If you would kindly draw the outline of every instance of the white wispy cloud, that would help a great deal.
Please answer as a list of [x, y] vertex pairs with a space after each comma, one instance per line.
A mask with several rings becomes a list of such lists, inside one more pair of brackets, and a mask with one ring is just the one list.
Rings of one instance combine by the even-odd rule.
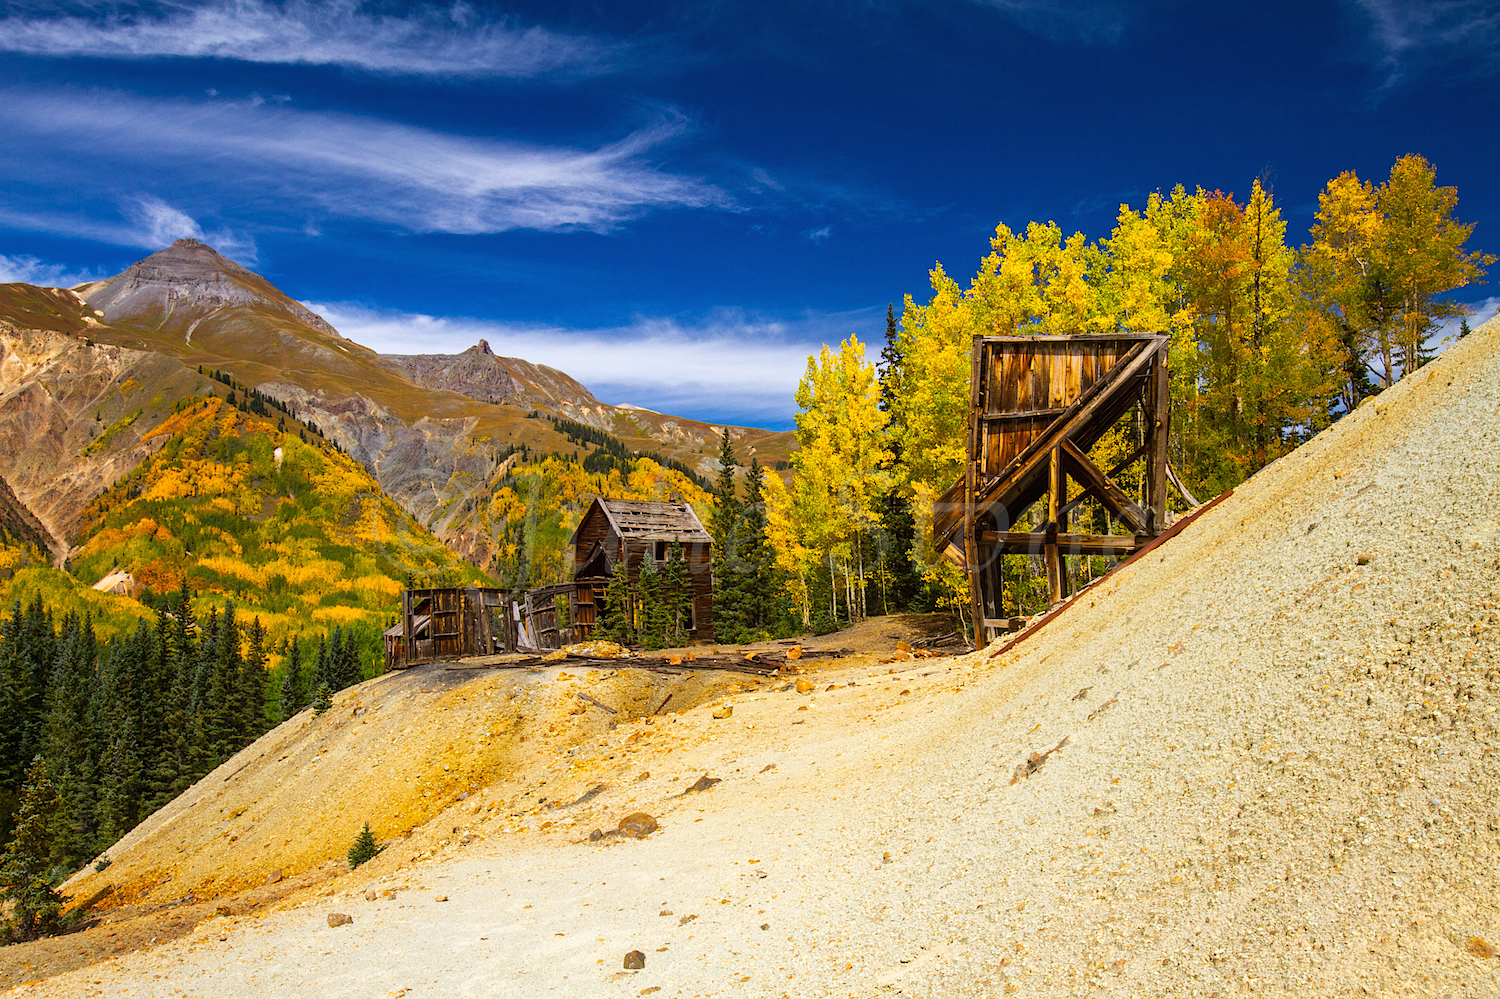
[[377, 73], [440, 76], [528, 78], [551, 73], [592, 75], [618, 68], [627, 51], [622, 45], [482, 17], [466, 2], [446, 7], [424, 6], [398, 16], [371, 12], [353, 1], [267, 3], [262, 0], [229, 0], [199, 4], [168, 2], [142, 10], [120, 12], [117, 8], [96, 16], [45, 16], [26, 11], [0, 19], [0, 51], [44, 56], [131, 59], [167, 57], [228, 59], [259, 63], [331, 65]]
[[[337, 217], [371, 220], [414, 232], [489, 233], [515, 229], [608, 231], [649, 211], [666, 207], [735, 208], [732, 197], [706, 180], [658, 168], [650, 156], [691, 131], [685, 117], [669, 112], [617, 141], [582, 149], [455, 135], [384, 120], [242, 100], [162, 100], [112, 92], [11, 90], [0, 92], [0, 125], [13, 143], [25, 143], [26, 156], [11, 155], [6, 171], [38, 184], [70, 171], [78, 183], [116, 191], [128, 184], [133, 170], [146, 187], [165, 174], [180, 182], [200, 182], [228, 202], [273, 213], [295, 213], [301, 228], [312, 209]], [[94, 170], [80, 172], [79, 154], [86, 154]]]
[[0, 206], [0, 226], [21, 231], [45, 232], [117, 245], [157, 250], [180, 238], [195, 238], [215, 246], [222, 252], [243, 264], [252, 265], [258, 261], [258, 251], [254, 239], [245, 233], [227, 228], [205, 229], [188, 214], [151, 195], [128, 197], [116, 205], [120, 216], [116, 221], [92, 216], [75, 216], [52, 211], [26, 211]]
[[97, 280], [105, 274], [88, 270], [81, 271], [62, 265], [45, 262], [36, 257], [28, 255], [0, 255], [0, 283], [24, 283], [47, 287], [72, 287], [82, 283]]
[[1421, 3], [1402, 0], [1345, 0], [1368, 20], [1376, 58], [1387, 75], [1385, 84], [1388, 88], [1400, 82], [1415, 63], [1465, 59], [1468, 72], [1492, 72], [1500, 69], [1500, 9], [1490, 0], [1427, 0]]
[[852, 334], [878, 337], [884, 318], [876, 308], [802, 315], [788, 319], [756, 317], [737, 310], [721, 310], [700, 318], [639, 317], [624, 327], [581, 329], [377, 310], [355, 304], [305, 302], [349, 338], [385, 354], [456, 353], [485, 338], [497, 355], [518, 357], [562, 370], [590, 388], [602, 400], [707, 420], [730, 419], [749, 424], [786, 424], [795, 410], [793, 397], [810, 355], [823, 343], [836, 343]]

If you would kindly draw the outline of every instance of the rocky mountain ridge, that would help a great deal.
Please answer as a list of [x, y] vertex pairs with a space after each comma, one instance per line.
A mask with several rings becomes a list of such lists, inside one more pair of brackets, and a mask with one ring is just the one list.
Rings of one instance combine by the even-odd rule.
[[[456, 355], [383, 356], [340, 335], [331, 325], [262, 278], [196, 240], [181, 240], [112, 277], [69, 290], [0, 284], [0, 323], [6, 331], [0, 363], [0, 416], [7, 417], [0, 444], [12, 447], [0, 471], [55, 538], [68, 537], [87, 501], [146, 457], [132, 423], [114, 425], [134, 411], [159, 411], [185, 396], [215, 389], [214, 370], [285, 402], [365, 466], [395, 501], [469, 561], [483, 567], [506, 541], [475, 510], [503, 476], [501, 455], [512, 450], [571, 455], [580, 447], [546, 420], [526, 418], [536, 410], [604, 430], [640, 453], [659, 453], [707, 476], [715, 471], [720, 427], [639, 409], [605, 405], [565, 373], [520, 359], [496, 357], [484, 343]], [[772, 465], [796, 446], [792, 434], [730, 427], [741, 457]], [[106, 445], [89, 450], [93, 438], [111, 427]]]

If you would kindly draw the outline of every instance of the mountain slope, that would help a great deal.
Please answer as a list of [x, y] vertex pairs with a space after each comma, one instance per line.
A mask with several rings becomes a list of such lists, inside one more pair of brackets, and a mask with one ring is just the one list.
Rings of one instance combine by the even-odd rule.
[[[1492, 322], [1286, 458], [1267, 467], [1165, 545], [1094, 586], [1021, 644], [943, 661], [833, 664], [809, 694], [769, 687], [736, 695], [732, 716], [709, 704], [608, 729], [592, 714], [563, 714], [572, 685], [608, 704], [615, 677], [414, 672], [347, 691], [317, 730], [279, 730], [198, 786], [180, 811], [122, 845], [130, 871], [193, 869], [174, 836], [210, 827], [223, 839], [267, 836], [231, 799], [262, 809], [302, 796], [351, 831], [367, 809], [307, 793], [327, 784], [318, 749], [365, 745], [358, 707], [388, 704], [429, 746], [451, 736], [450, 770], [428, 769], [429, 793], [450, 807], [403, 838], [404, 788], [377, 822], [396, 840], [368, 869], [301, 889], [254, 919], [216, 919], [174, 942], [17, 991], [63, 998], [195, 975], [206, 995], [400, 992], [427, 981], [480, 993], [803, 995], [1489, 996], [1495, 992], [1500, 896], [1496, 704], [1500, 688], [1500, 322]], [[239, 885], [275, 865], [290, 848], [253, 840], [239, 856], [216, 843], [211, 853]], [[523, 746], [488, 724], [513, 698], [550, 722]], [[587, 837], [640, 809], [662, 826], [646, 840]], [[526, 763], [514, 781], [485, 762], [512, 750]], [[69, 889], [87, 897], [109, 881], [109, 872], [80, 875]], [[429, 704], [396, 695], [415, 682], [443, 689]], [[722, 783], [689, 795], [683, 785], [707, 773]], [[619, 970], [629, 950], [647, 955], [640, 973]], [[330, 929], [328, 912], [350, 913], [353, 925]], [[379, 780], [382, 762], [371, 758], [360, 779]]]
[[[19, 328], [3, 317], [17, 314], [39, 324], [43, 316], [23, 310], [0, 311], [0, 474], [53, 538], [60, 542], [77, 533], [80, 513], [94, 497], [137, 466], [158, 446], [143, 435], [169, 413], [177, 401], [210, 389], [210, 381], [160, 353], [123, 348], [51, 331]], [[48, 320], [55, 326], [87, 329], [79, 303], [66, 295], [40, 297], [35, 289], [0, 286], [0, 308], [19, 299], [57, 303], [59, 314]], [[65, 545], [59, 544], [57, 555], [65, 555]]]
[[[0, 286], [0, 318], [17, 329], [58, 333], [130, 352], [127, 356], [153, 355], [210, 373], [217, 371], [284, 402], [361, 462], [402, 507], [478, 566], [490, 563], [504, 541], [471, 515], [510, 453], [571, 455], [579, 446], [547, 421], [526, 418], [536, 409], [608, 431], [638, 453], [659, 453], [707, 476], [716, 470], [718, 428], [665, 415], [604, 405], [566, 374], [517, 359], [493, 357], [486, 345], [449, 357], [437, 355], [386, 358], [339, 335], [329, 324], [257, 276], [195, 240], [181, 240], [114, 277], [69, 291], [18, 285]], [[55, 535], [64, 536], [81, 505], [77, 488], [38, 506], [32, 496], [47, 487], [24, 474], [11, 483]], [[742, 460], [757, 456], [765, 465], [786, 458], [795, 442], [790, 434], [732, 427]], [[0, 392], [20, 393], [32, 373], [13, 366], [0, 369]], [[64, 478], [76, 473], [69, 454], [48, 454], [48, 466]], [[172, 387], [162, 398], [181, 398], [180, 387]], [[40, 425], [34, 414], [26, 425], [34, 432]], [[137, 378], [137, 385], [155, 386], [153, 379]], [[46, 433], [58, 438], [61, 424]]]
[[41, 552], [50, 554], [57, 543], [31, 511], [19, 500], [4, 479], [0, 476], [0, 534], [17, 544], [34, 546]]

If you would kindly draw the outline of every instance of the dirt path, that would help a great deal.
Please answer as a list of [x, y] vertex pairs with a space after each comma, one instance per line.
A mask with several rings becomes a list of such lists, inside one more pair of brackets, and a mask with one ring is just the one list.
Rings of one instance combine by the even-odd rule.
[[[135, 995], [990, 996], [1491, 996], [1500, 991], [1500, 841], [1500, 732], [1500, 324], [1491, 324], [1294, 455], [1261, 473], [1168, 545], [1103, 583], [1014, 652], [885, 665], [866, 659], [821, 672], [812, 693], [769, 684], [721, 691], [678, 715], [602, 728], [537, 766], [535, 798], [480, 794], [455, 805], [447, 842], [422, 840], [255, 918], [212, 918], [177, 941], [16, 990], [15, 996]], [[645, 839], [586, 838], [640, 809], [662, 827]], [[721, 780], [704, 792], [682, 792], [704, 774]], [[643, 970], [622, 969], [630, 950], [645, 954]], [[330, 911], [353, 915], [353, 924], [330, 929]]]

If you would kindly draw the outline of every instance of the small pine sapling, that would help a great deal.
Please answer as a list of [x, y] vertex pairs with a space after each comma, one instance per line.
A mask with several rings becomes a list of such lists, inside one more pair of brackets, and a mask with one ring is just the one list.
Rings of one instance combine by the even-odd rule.
[[315, 715], [320, 715], [332, 707], [332, 700], [333, 692], [327, 683], [321, 683], [317, 689], [313, 705]]
[[365, 823], [361, 832], [348, 852], [348, 858], [351, 869], [359, 866], [377, 856], [383, 849], [374, 838], [368, 822]]

